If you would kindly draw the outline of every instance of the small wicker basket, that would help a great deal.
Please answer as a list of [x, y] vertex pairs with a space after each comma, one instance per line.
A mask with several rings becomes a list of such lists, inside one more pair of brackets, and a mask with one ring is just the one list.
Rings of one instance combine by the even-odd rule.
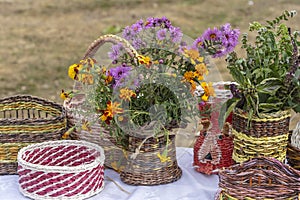
[[300, 187], [300, 172], [285, 164], [273, 158], [258, 157], [241, 164], [237, 164], [219, 171], [219, 186], [221, 190], [217, 195], [217, 198], [221, 200], [253, 199], [272, 199], [276, 200], [291, 199], [289, 200], [299, 199]]
[[198, 136], [194, 145], [194, 154], [193, 165], [196, 171], [202, 173], [209, 175], [218, 172], [214, 170], [224, 167], [228, 167], [234, 164], [232, 157], [233, 147], [233, 138], [231, 134], [232, 114], [227, 118], [224, 127], [220, 130], [218, 120], [219, 116], [221, 107], [224, 102], [232, 97], [231, 91], [229, 90], [229, 86], [236, 83], [230, 82], [216, 82], [213, 84], [214, 90], [215, 88], [216, 97], [209, 101], [204, 104], [200, 103], [199, 107], [201, 118], [200, 123], [203, 127]]
[[241, 110], [237, 109], [233, 114], [232, 130], [234, 137], [234, 142], [233, 159], [238, 163], [244, 162], [252, 158], [261, 156], [272, 157], [277, 159], [282, 162], [285, 160], [286, 156], [287, 147], [289, 134], [289, 125], [291, 114], [289, 110], [283, 111], [279, 111], [274, 113], [268, 114], [264, 114], [264, 118], [252, 117], [251, 122], [251, 127], [247, 128], [248, 121], [248, 117], [246, 113]]
[[65, 131], [67, 126], [66, 114], [62, 106], [54, 102], [37, 97], [25, 95], [19, 95], [0, 99], [0, 170], [0, 174], [17, 174], [17, 156], [19, 149], [30, 144], [52, 140], [59, 140]]
[[22, 194], [33, 199], [68, 199], [72, 200], [77, 199], [84, 199], [92, 196], [103, 190], [104, 186], [104, 160], [105, 158], [103, 149], [97, 145], [85, 141], [65, 140], [53, 141], [30, 145], [21, 149], [18, 155], [19, 188]]
[[300, 122], [298, 122], [289, 139], [289, 142], [287, 152], [287, 160], [289, 165], [298, 170], [300, 170]]

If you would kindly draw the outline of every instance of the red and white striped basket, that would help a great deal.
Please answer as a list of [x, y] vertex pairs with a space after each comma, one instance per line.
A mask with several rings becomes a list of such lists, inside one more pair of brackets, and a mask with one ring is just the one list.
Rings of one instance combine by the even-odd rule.
[[60, 141], [55, 141], [39, 143], [27, 146], [21, 149], [18, 154], [19, 189], [22, 194], [33, 199], [58, 199], [62, 200], [67, 199], [84, 199], [92, 196], [103, 190], [104, 186], [104, 162], [105, 156], [102, 147], [85, 141], [65, 140]]

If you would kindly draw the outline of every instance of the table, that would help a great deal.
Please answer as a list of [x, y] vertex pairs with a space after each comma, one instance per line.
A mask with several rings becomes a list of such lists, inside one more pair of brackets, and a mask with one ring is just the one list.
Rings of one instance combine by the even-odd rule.
[[[105, 178], [105, 189], [97, 195], [93, 196], [88, 200], [200, 200], [213, 200], [218, 188], [218, 175], [210, 175], [210, 176], [199, 173], [194, 170], [192, 165], [193, 161], [193, 149], [191, 148], [177, 147], [177, 157], [179, 165], [183, 171], [182, 178], [175, 182], [163, 185], [153, 186], [133, 186], [122, 183], [119, 177], [119, 174], [112, 170], [108, 169], [105, 170], [105, 176], [109, 178]], [[23, 196], [18, 189], [18, 175], [6, 175], [4, 176], [0, 176], [0, 200], [28, 200], [29, 198]]]

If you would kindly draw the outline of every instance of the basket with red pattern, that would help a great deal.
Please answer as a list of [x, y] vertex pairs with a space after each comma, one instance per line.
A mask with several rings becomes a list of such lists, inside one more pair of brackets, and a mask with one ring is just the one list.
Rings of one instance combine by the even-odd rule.
[[230, 85], [236, 83], [230, 82], [217, 82], [213, 84], [216, 93], [216, 97], [210, 101], [206, 102], [201, 102], [199, 105], [199, 109], [201, 117], [200, 125], [203, 127], [198, 135], [194, 145], [194, 154], [193, 165], [196, 171], [202, 173], [210, 175], [211, 174], [217, 173], [217, 169], [230, 166], [234, 164], [232, 157], [233, 147], [233, 138], [231, 132], [232, 114], [229, 115], [223, 128], [220, 129], [218, 121], [219, 116], [221, 107], [225, 100], [232, 97], [231, 91], [229, 89]]
[[18, 158], [19, 189], [23, 195], [35, 199], [84, 199], [92, 196], [103, 190], [104, 186], [104, 160], [105, 158], [103, 149], [99, 146], [85, 141], [64, 140], [60, 141], [53, 141], [34, 144], [23, 148], [19, 151]]

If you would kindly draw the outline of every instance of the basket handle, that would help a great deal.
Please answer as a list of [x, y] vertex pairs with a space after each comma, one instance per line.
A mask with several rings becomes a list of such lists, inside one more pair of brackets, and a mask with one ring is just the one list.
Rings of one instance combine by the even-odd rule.
[[88, 48], [84, 55], [83, 59], [87, 59], [89, 57], [93, 57], [98, 50], [103, 44], [108, 43], [118, 44], [121, 43], [125, 49], [126, 52], [133, 58], [138, 58], [139, 54], [138, 53], [135, 49], [127, 40], [116, 35], [111, 34], [108, 34], [101, 36], [92, 43]]
[[[138, 53], [132, 45], [125, 39], [116, 35], [111, 34], [107, 34], [102, 36], [92, 42], [86, 51], [83, 57], [83, 60], [94, 56], [101, 46], [105, 44], [106, 43], [118, 44], [122, 44], [125, 50], [130, 56], [131, 57], [137, 60], [138, 60], [139, 55]], [[70, 107], [81, 105], [85, 98], [85, 94], [80, 94], [73, 98], [71, 102], [64, 102], [64, 107], [67, 108], [72, 108]], [[75, 81], [73, 86], [73, 90], [80, 90], [82, 87], [82, 83], [78, 82], [80, 81]]]

